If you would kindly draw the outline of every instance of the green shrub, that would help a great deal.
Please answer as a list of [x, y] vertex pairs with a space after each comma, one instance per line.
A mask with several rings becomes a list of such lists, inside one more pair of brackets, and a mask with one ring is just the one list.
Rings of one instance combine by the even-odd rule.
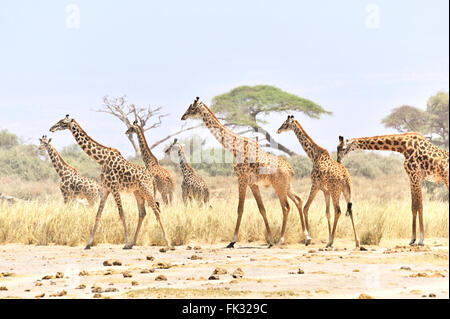
[[99, 178], [101, 170], [101, 166], [93, 160], [76, 144], [72, 144], [65, 147], [60, 151], [61, 155], [67, 163], [77, 169], [80, 174], [93, 179], [99, 181]]

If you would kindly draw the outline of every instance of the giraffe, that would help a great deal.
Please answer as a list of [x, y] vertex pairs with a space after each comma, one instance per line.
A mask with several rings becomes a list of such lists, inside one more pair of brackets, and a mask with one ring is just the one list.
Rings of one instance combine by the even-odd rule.
[[234, 166], [234, 170], [238, 180], [238, 187], [239, 199], [235, 231], [232, 240], [226, 248], [233, 248], [236, 242], [243, 213], [247, 186], [250, 188], [257, 203], [259, 210], [264, 222], [269, 240], [269, 247], [272, 247], [274, 243], [266, 215], [266, 211], [260, 193], [259, 186], [272, 186], [279, 199], [283, 214], [282, 226], [279, 240], [277, 245], [283, 244], [287, 221], [290, 208], [287, 198], [291, 199], [297, 207], [307, 244], [311, 241], [310, 236], [304, 224], [302, 209], [302, 199], [291, 190], [290, 179], [295, 173], [292, 167], [282, 158], [263, 151], [258, 143], [254, 140], [237, 135], [220, 123], [211, 110], [197, 97], [184, 114], [180, 120], [185, 120], [189, 118], [201, 118], [206, 126], [223, 147], [233, 154], [237, 161]]
[[[309, 197], [303, 209], [306, 228], [309, 232], [308, 215], [309, 208], [317, 193], [321, 190], [325, 197], [327, 223], [328, 221], [329, 240], [326, 247], [332, 247], [336, 229], [341, 212], [339, 202], [342, 193], [347, 203], [347, 213], [351, 219], [353, 229], [356, 248], [359, 248], [359, 242], [353, 218], [352, 205], [351, 199], [352, 183], [350, 175], [345, 167], [341, 164], [332, 159], [328, 151], [315, 143], [313, 139], [309, 136], [299, 122], [295, 120], [293, 115], [289, 115], [286, 120], [280, 127], [277, 132], [279, 134], [287, 131], [292, 130], [295, 134], [307, 155], [313, 163], [313, 168], [311, 174], [312, 185], [310, 191]], [[330, 205], [330, 195], [332, 200], [335, 214], [334, 219], [333, 228], [331, 228], [329, 207]]]
[[[100, 204], [98, 209], [94, 226], [91, 233], [90, 238], [85, 249], [90, 249], [93, 243], [94, 237], [104, 206], [109, 194], [113, 194], [124, 229], [126, 243], [123, 249], [131, 249], [136, 243], [138, 234], [144, 218], [146, 214], [145, 205], [145, 200], [153, 211], [162, 231], [163, 237], [168, 247], [170, 245], [161, 222], [159, 204], [154, 200], [153, 193], [153, 178], [146, 168], [134, 164], [124, 159], [120, 152], [116, 149], [101, 145], [90, 137], [75, 120], [67, 115], [50, 128], [51, 132], [62, 130], [69, 130], [82, 150], [99, 164], [102, 168], [100, 176], [102, 184], [102, 194]], [[137, 203], [139, 213], [139, 217], [137, 227], [133, 240], [130, 244], [120, 194], [120, 192], [133, 192]]]
[[101, 188], [98, 183], [91, 179], [80, 175], [77, 170], [68, 164], [59, 153], [51, 144], [51, 138], [49, 139], [45, 135], [39, 138], [40, 144], [38, 149], [47, 151], [54, 167], [61, 180], [60, 183], [60, 189], [65, 203], [67, 203], [71, 200], [77, 198], [83, 198], [87, 200], [91, 206], [95, 203], [96, 198], [99, 197]]
[[138, 123], [136, 119], [124, 134], [136, 134], [138, 139], [141, 155], [146, 167], [154, 177], [155, 183], [154, 188], [156, 196], [156, 190], [159, 191], [163, 200], [164, 204], [172, 203], [173, 198], [173, 194], [175, 186], [175, 180], [171, 173], [166, 169], [160, 165], [158, 159], [154, 156], [149, 147], [146, 141], [143, 128]]
[[166, 154], [169, 154], [173, 151], [175, 151], [178, 159], [183, 177], [183, 181], [181, 185], [182, 191], [182, 197], [185, 205], [189, 199], [189, 203], [194, 199], [201, 203], [205, 205], [209, 202], [209, 188], [204, 179], [197, 175], [192, 167], [188, 162], [186, 158], [183, 146], [177, 142], [176, 137], [173, 142], [165, 151]]
[[419, 216], [420, 238], [418, 245], [423, 246], [424, 242], [423, 210], [422, 199], [422, 181], [426, 180], [438, 183], [443, 182], [449, 190], [449, 152], [435, 146], [426, 139], [421, 133], [409, 132], [407, 133], [377, 136], [371, 137], [355, 138], [344, 141], [344, 137], [339, 136], [339, 143], [337, 148], [338, 154], [338, 162], [342, 161], [343, 157], [351, 151], [356, 150], [381, 150], [398, 152], [405, 157], [404, 163], [404, 167], [410, 181], [412, 203], [411, 207], [412, 213], [412, 236], [409, 244], [412, 245], [416, 242], [416, 223], [417, 213]]

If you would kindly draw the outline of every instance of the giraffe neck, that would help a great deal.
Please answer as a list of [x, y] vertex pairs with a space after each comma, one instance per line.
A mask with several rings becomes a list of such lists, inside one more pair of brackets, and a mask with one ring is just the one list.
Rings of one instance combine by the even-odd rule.
[[81, 127], [74, 119], [73, 123], [70, 128], [71, 132], [78, 144], [83, 150], [86, 154], [99, 164], [104, 165], [110, 157], [117, 156], [122, 157], [119, 151], [113, 148], [107, 147], [100, 144], [91, 138]]
[[46, 148], [53, 165], [57, 173], [60, 177], [62, 177], [68, 172], [77, 172], [76, 169], [71, 166], [67, 163], [65, 161], [56, 149], [51, 145], [47, 145], [47, 147]]
[[325, 153], [329, 154], [328, 151], [316, 144], [303, 128], [298, 121], [295, 121], [294, 132], [303, 148], [308, 157], [313, 161], [318, 158], [321, 154]]
[[213, 135], [223, 147], [231, 153], [240, 161], [258, 162], [262, 156], [267, 155], [256, 141], [236, 134], [220, 123], [219, 121], [208, 107], [204, 103], [203, 105], [202, 120]]
[[158, 166], [159, 164], [158, 160], [157, 159], [153, 154], [150, 149], [146, 141], [146, 139], [142, 127], [138, 126], [138, 134], [137, 134], [142, 158], [147, 168], [150, 167]]
[[359, 138], [354, 138], [347, 141], [352, 144], [352, 150], [360, 149], [358, 150], [377, 150], [392, 151], [400, 153], [406, 156], [411, 148], [414, 147], [413, 143], [410, 138], [414, 135], [419, 135], [415, 133], [406, 133], [404, 134], [398, 134], [379, 136]]
[[192, 167], [187, 161], [184, 151], [180, 149], [178, 152], [179, 162], [183, 177], [184, 176], [191, 175], [195, 175], [194, 169]]

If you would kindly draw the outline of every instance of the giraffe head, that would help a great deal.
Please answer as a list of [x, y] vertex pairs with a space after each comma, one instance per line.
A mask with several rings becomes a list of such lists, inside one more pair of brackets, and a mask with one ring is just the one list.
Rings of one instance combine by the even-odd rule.
[[199, 97], [196, 97], [196, 98], [192, 104], [189, 107], [182, 117], [181, 120], [185, 120], [189, 118], [200, 118], [202, 114], [202, 102], [199, 102]]
[[134, 134], [138, 134], [138, 122], [139, 121], [135, 120], [132, 125], [130, 125], [125, 133], [127, 135]]
[[47, 136], [45, 135], [43, 135], [42, 138], [39, 138], [40, 144], [38, 148], [39, 150], [43, 150], [48, 148], [50, 145], [50, 143], [52, 139], [47, 139]]
[[344, 138], [343, 136], [339, 136], [339, 143], [337, 147], [337, 162], [339, 162], [340, 163], [345, 155], [352, 151], [355, 145], [354, 144], [354, 143], [347, 141], [349, 140], [344, 140]]
[[182, 145], [178, 143], [178, 142], [177, 138], [175, 138], [171, 145], [165, 150], [165, 153], [168, 155], [174, 150], [178, 152], [179, 151], [183, 149]]
[[277, 134], [291, 130], [293, 130], [295, 125], [294, 115], [288, 115], [287, 119], [285, 121], [280, 127], [277, 131]]
[[73, 119], [70, 119], [68, 113], [64, 118], [51, 127], [49, 131], [52, 132], [59, 131], [57, 130], [62, 130], [71, 129], [71, 127], [73, 123]]

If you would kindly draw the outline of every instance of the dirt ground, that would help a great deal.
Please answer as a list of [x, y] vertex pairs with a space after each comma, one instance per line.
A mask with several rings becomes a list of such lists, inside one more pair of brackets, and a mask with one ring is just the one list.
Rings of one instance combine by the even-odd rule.
[[407, 239], [392, 241], [381, 246], [364, 246], [368, 251], [354, 251], [352, 242], [338, 239], [335, 244], [337, 248], [326, 250], [324, 242], [316, 242], [307, 247], [301, 244], [270, 248], [262, 243], [237, 243], [235, 249], [226, 249], [224, 244], [194, 244], [178, 246], [174, 250], [160, 251], [161, 247], [148, 247], [136, 246], [131, 250], [124, 250], [119, 245], [98, 245], [87, 251], [81, 247], [53, 246], [39, 246], [12, 244], [0, 246], [0, 298], [245, 298], [449, 298], [449, 250], [448, 239], [427, 238], [425, 247], [411, 247], [406, 245]]

